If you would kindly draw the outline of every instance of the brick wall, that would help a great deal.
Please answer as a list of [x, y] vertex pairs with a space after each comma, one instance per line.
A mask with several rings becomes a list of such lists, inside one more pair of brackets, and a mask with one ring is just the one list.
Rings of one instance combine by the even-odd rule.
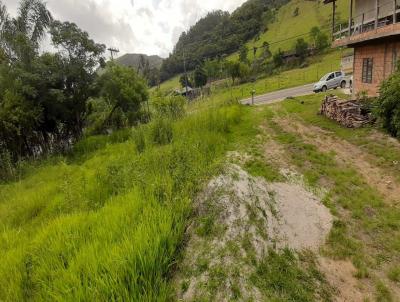
[[[377, 96], [379, 92], [379, 87], [382, 81], [395, 71], [396, 59], [400, 59], [400, 42], [383, 42], [379, 44], [371, 44], [363, 46], [356, 46], [354, 52], [354, 78], [353, 82], [354, 90], [354, 94], [363, 91], [367, 91], [370, 96]], [[362, 78], [363, 58], [373, 58], [373, 70], [372, 83], [362, 83]]]

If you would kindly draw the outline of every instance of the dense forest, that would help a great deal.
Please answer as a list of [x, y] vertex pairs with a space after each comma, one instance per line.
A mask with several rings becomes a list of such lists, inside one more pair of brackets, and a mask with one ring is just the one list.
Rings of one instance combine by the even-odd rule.
[[165, 80], [176, 74], [183, 72], [184, 68], [183, 60], [185, 56], [188, 69], [193, 70], [200, 63], [207, 59], [211, 59], [233, 53], [239, 49], [241, 45], [252, 38], [256, 38], [260, 31], [267, 30], [266, 24], [273, 20], [273, 12], [278, 8], [288, 2], [288, 0], [249, 0], [231, 14], [223, 11], [215, 11], [210, 13], [199, 21], [186, 32], [182, 33], [173, 51], [170, 55], [163, 63], [161, 70], [161, 80]]

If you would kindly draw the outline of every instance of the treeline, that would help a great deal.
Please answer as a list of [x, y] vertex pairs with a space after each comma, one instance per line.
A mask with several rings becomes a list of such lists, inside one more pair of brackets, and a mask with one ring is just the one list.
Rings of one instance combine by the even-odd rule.
[[255, 37], [263, 30], [267, 30], [266, 26], [273, 18], [273, 12], [282, 5], [288, 2], [288, 0], [249, 0], [231, 14], [221, 11], [215, 11], [210, 13], [205, 17], [200, 20], [186, 32], [182, 33], [173, 51], [170, 55], [163, 63], [160, 76], [162, 81], [184, 71], [184, 59], [185, 57], [187, 69], [192, 70], [206, 59], [211, 59], [224, 56], [232, 53], [238, 50], [240, 46], [250, 39]]
[[[147, 86], [142, 78], [132, 69], [105, 63], [103, 55], [106, 47], [91, 40], [86, 32], [82, 31], [75, 23], [55, 21], [41, 0], [21, 0], [17, 16], [13, 18], [8, 14], [5, 6], [0, 1], [0, 171], [8, 162], [15, 162], [22, 158], [31, 157], [65, 150], [82, 135], [85, 128], [97, 132], [105, 131], [112, 127], [119, 127], [146, 119], [142, 104], [146, 102], [148, 97]], [[40, 53], [41, 40], [47, 35], [51, 38], [51, 43], [56, 51], [52, 53]], [[100, 65], [107, 70], [99, 77], [96, 72]]]

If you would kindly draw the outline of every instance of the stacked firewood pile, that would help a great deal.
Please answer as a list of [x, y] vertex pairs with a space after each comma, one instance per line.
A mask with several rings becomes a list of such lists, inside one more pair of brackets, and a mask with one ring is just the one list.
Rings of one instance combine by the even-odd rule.
[[358, 128], [363, 126], [371, 122], [370, 115], [362, 111], [362, 106], [359, 102], [343, 100], [339, 99], [335, 96], [327, 96], [323, 102], [320, 109], [320, 114], [323, 115], [340, 123], [340, 124], [349, 128]]

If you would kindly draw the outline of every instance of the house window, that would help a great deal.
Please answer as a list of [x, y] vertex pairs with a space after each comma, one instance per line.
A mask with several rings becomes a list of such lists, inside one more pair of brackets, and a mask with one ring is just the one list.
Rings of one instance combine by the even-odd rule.
[[363, 59], [362, 78], [362, 82], [365, 83], [372, 83], [373, 65], [373, 59], [371, 58], [365, 58]]

